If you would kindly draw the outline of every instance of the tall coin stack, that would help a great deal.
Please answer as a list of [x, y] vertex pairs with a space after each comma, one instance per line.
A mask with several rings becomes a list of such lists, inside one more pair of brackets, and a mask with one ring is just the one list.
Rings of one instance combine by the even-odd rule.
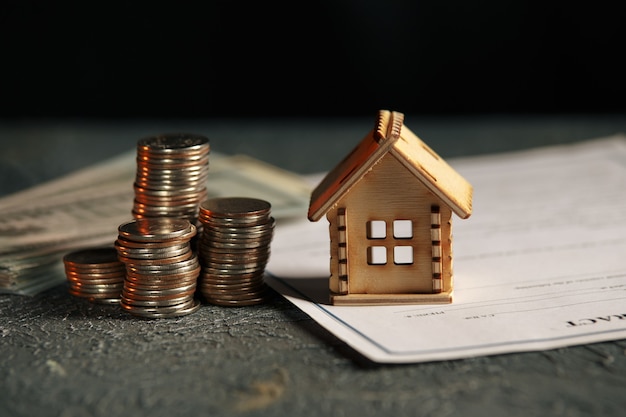
[[197, 282], [201, 269], [198, 258], [191, 246], [190, 241], [197, 233], [197, 228], [186, 219], [154, 218], [133, 220], [118, 226], [118, 237], [115, 244], [119, 260], [125, 264], [126, 272], [120, 303], [124, 310], [136, 316], [147, 318], [165, 318], [182, 316], [195, 312], [200, 306], [199, 300], [195, 298]]
[[266, 265], [269, 258], [275, 220], [270, 214], [271, 208], [269, 203], [259, 199], [240, 197], [208, 199], [201, 203], [199, 209], [199, 220], [203, 227], [198, 242], [198, 253], [202, 267], [202, 271], [199, 280], [199, 290], [208, 303], [224, 306], [238, 306], [258, 304], [265, 301], [267, 289], [263, 279]]
[[200, 135], [179, 133], [154, 136], [140, 139], [137, 144], [137, 163], [136, 176], [134, 184], [135, 196], [132, 214], [135, 219], [144, 218], [166, 217], [187, 219], [192, 223], [196, 224], [199, 203], [207, 197], [206, 181], [208, 176], [210, 147], [208, 138]]
[[115, 247], [93, 247], [74, 251], [67, 254], [63, 257], [64, 269], [69, 285], [69, 293], [75, 296], [85, 298], [92, 302], [100, 304], [119, 304], [125, 276], [125, 265], [117, 257], [117, 253]]

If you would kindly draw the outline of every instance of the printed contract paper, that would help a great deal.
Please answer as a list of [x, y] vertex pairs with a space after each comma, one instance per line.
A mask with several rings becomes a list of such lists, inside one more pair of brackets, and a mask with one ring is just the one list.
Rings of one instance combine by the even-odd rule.
[[474, 186], [474, 212], [466, 221], [453, 216], [454, 300], [452, 304], [403, 306], [333, 306], [328, 303], [329, 248], [328, 223], [325, 218], [313, 224], [306, 219], [277, 223], [266, 280], [274, 288], [320, 324], [365, 356], [376, 362], [401, 363], [456, 359], [484, 355], [547, 349], [626, 338], [626, 137], [618, 136], [581, 143], [502, 154], [453, 160], [449, 163]]

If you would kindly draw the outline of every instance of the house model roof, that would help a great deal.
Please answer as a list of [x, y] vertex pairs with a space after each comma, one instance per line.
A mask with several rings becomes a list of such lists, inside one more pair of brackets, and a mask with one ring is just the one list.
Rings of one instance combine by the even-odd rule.
[[419, 138], [404, 125], [404, 117], [402, 113], [380, 109], [376, 125], [346, 157], [332, 170], [324, 178], [312, 192], [308, 214], [309, 220], [316, 221], [326, 214], [335, 204], [342, 197], [370, 171], [383, 156], [390, 153], [425, 186], [442, 200], [460, 217], [464, 219], [470, 217], [472, 210], [472, 185], [459, 174]]

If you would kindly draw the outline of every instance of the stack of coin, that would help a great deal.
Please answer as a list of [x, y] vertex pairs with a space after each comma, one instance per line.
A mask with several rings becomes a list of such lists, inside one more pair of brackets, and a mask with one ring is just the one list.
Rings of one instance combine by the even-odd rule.
[[115, 243], [118, 259], [126, 265], [126, 276], [123, 286], [120, 304], [124, 310], [138, 317], [151, 318], [163, 318], [183, 316], [195, 312], [200, 306], [199, 300], [195, 298], [197, 280], [201, 270], [198, 258], [191, 246], [190, 239], [197, 234], [197, 228], [186, 219], [154, 218], [133, 220], [118, 226], [118, 237]]
[[198, 241], [198, 253], [202, 267], [199, 283], [199, 290], [208, 303], [225, 306], [239, 306], [257, 304], [265, 301], [267, 288], [263, 278], [269, 255], [275, 220], [270, 214], [271, 207], [269, 203], [259, 199], [239, 197], [205, 199], [199, 206], [199, 221], [202, 225], [202, 231]]
[[198, 204], [207, 197], [206, 181], [208, 176], [210, 147], [208, 138], [200, 135], [176, 133], [143, 138], [137, 142], [137, 163], [136, 176], [134, 184], [135, 198], [132, 212], [134, 219], [161, 217], [184, 218], [195, 224], [197, 220]]
[[117, 250], [113, 247], [95, 247], [78, 250], [67, 254], [63, 257], [64, 268], [69, 285], [69, 293], [75, 296], [85, 298], [92, 302], [102, 304], [119, 304], [125, 277], [125, 265], [117, 257]]

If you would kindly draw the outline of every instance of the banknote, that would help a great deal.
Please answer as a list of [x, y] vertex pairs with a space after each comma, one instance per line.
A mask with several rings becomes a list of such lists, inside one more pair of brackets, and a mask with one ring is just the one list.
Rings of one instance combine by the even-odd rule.
[[[63, 254], [82, 247], [113, 244], [117, 236], [117, 226], [131, 219], [134, 194], [133, 183], [136, 173], [136, 154], [134, 150], [93, 166], [0, 199], [0, 293], [34, 294], [58, 284], [65, 279], [61, 261]], [[296, 174], [246, 155], [226, 155], [212, 152], [209, 164], [209, 176], [207, 180], [208, 197], [235, 196], [261, 198], [272, 204], [272, 215], [278, 220], [291, 217], [306, 217], [311, 186]]]

